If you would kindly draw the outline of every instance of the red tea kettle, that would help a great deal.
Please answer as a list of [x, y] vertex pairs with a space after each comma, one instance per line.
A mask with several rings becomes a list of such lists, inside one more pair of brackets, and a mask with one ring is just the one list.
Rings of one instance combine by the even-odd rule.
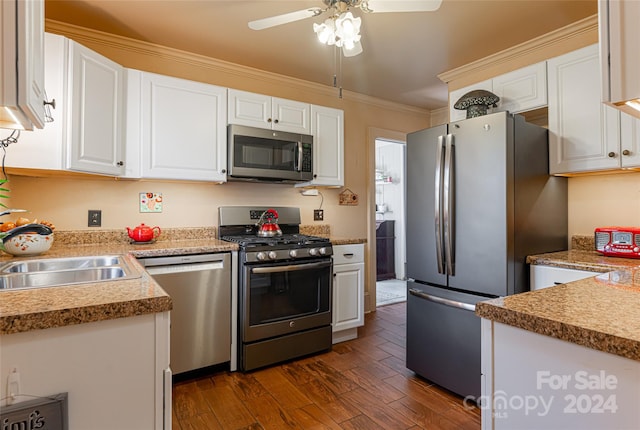
[[260, 237], [272, 237], [282, 235], [282, 231], [278, 225], [278, 214], [276, 210], [272, 209], [269, 209], [263, 212], [257, 224], [259, 227], [257, 234]]
[[157, 226], [153, 227], [148, 227], [143, 223], [133, 229], [126, 227], [129, 237], [133, 240], [137, 242], [147, 242], [152, 240], [156, 238], [160, 235], [161, 231], [160, 227]]

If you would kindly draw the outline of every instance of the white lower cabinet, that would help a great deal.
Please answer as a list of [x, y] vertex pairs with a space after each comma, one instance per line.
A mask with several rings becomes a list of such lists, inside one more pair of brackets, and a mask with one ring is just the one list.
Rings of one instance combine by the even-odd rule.
[[357, 338], [357, 327], [364, 325], [364, 244], [353, 244], [349, 245], [333, 245], [333, 296], [332, 319], [333, 343], [336, 343]]
[[4, 383], [0, 385], [0, 398], [7, 399], [7, 380], [9, 373], [16, 369], [20, 376], [20, 392], [26, 396], [17, 396], [17, 401], [31, 400], [34, 396], [45, 397], [64, 392], [68, 393], [68, 429], [117, 430], [139, 429], [160, 430], [171, 428], [171, 374], [169, 366], [169, 311], [125, 318], [4, 335], [0, 336], [0, 377]]
[[640, 429], [640, 389], [640, 362], [482, 318], [482, 391], [481, 406], [483, 430], [497, 430], [578, 429], [582, 430], [619, 429]]
[[530, 265], [530, 288], [532, 291], [554, 286], [560, 284], [597, 276], [599, 273], [595, 272], [541, 265]]
[[126, 177], [226, 182], [227, 149], [226, 140], [226, 88], [198, 82], [129, 69], [127, 69], [127, 152], [128, 166], [126, 172]]
[[46, 33], [45, 38], [45, 88], [49, 99], [55, 99], [56, 107], [52, 112], [53, 122], [46, 123], [44, 129], [22, 132], [18, 142], [7, 149], [6, 166], [33, 169], [69, 170], [118, 176], [124, 172], [124, 70], [120, 65], [85, 47], [65, 37]]

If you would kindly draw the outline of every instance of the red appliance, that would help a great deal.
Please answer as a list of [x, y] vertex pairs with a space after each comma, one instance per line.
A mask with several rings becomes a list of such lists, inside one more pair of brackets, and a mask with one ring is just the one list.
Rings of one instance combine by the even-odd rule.
[[609, 256], [632, 258], [640, 258], [640, 227], [625, 227], [613, 226], [611, 227], [600, 227], [595, 229], [595, 245], [596, 251], [604, 255]]

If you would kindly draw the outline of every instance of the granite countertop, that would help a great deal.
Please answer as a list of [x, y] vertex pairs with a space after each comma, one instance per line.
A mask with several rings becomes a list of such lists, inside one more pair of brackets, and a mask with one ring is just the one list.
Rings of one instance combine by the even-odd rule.
[[[0, 335], [50, 328], [167, 311], [172, 307], [171, 299], [135, 259], [138, 258], [237, 251], [239, 245], [217, 240], [217, 232], [214, 227], [206, 228], [187, 228], [163, 229], [161, 236], [155, 243], [131, 244], [125, 232], [120, 230], [78, 231], [55, 231], [54, 243], [50, 250], [40, 256], [30, 257], [16, 257], [0, 252], [0, 264], [11, 261], [38, 258], [53, 258], [95, 255], [125, 255], [131, 264], [140, 270], [142, 276], [134, 279], [19, 290], [0, 290]], [[330, 237], [328, 226], [313, 226], [305, 228], [301, 227], [301, 233], [320, 235], [331, 238], [332, 244], [365, 243], [366, 239], [350, 238], [335, 238]]]
[[476, 314], [481, 317], [605, 352], [640, 361], [640, 260], [602, 256], [586, 247], [578, 247], [568, 251], [529, 256], [527, 260], [532, 265], [543, 265], [595, 272], [593, 277], [543, 289], [481, 302], [476, 305]]

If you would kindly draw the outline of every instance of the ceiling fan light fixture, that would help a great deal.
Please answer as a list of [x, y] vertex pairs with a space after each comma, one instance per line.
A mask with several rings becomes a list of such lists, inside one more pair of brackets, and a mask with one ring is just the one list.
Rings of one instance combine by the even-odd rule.
[[336, 29], [335, 22], [333, 18], [329, 18], [321, 24], [313, 24], [313, 28], [320, 42], [327, 45], [332, 45], [336, 44]]
[[352, 49], [356, 43], [360, 41], [361, 35], [360, 37], [361, 18], [359, 17], [355, 18], [351, 12], [343, 12], [336, 20], [335, 24], [337, 37], [347, 49]]
[[360, 41], [353, 43], [353, 46], [349, 47], [348, 48], [346, 44], [343, 45], [342, 50], [344, 56], [347, 57], [352, 57], [358, 55], [363, 52], [363, 50], [362, 45]]

